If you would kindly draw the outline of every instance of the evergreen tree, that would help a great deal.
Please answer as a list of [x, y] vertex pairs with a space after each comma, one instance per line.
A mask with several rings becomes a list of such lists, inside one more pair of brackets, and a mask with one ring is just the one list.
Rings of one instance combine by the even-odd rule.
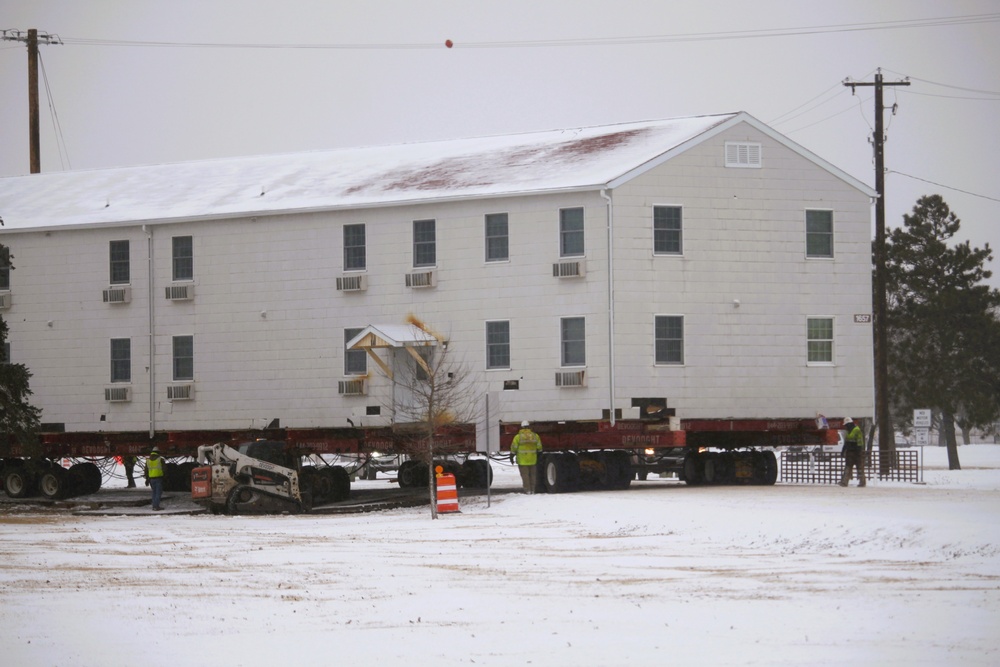
[[904, 227], [893, 229], [887, 240], [886, 249], [888, 353], [890, 399], [896, 419], [907, 422], [914, 408], [933, 408], [947, 445], [950, 469], [960, 469], [955, 434], [956, 421], [964, 428], [989, 425], [1000, 415], [1000, 292], [982, 283], [993, 275], [984, 266], [992, 257], [990, 246], [975, 249], [968, 243], [950, 243], [960, 229], [960, 221], [938, 194], [920, 198], [909, 215], [904, 215]]

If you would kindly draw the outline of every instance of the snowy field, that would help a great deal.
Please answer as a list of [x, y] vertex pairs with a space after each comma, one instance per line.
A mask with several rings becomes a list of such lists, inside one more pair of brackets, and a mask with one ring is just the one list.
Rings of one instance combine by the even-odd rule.
[[[592, 666], [697, 665], [1000, 665], [1000, 445], [960, 446], [963, 471], [948, 472], [943, 448], [926, 448], [925, 485], [871, 482], [867, 489], [781, 484], [769, 487], [689, 487], [666, 479], [636, 482], [629, 491], [526, 496], [512, 493], [461, 499], [461, 512], [432, 521], [427, 506], [371, 514], [250, 517], [154, 514], [145, 508], [115, 516], [82, 516], [6, 505], [0, 514], [0, 664], [8, 666], [395, 665]], [[496, 471], [497, 490], [518, 486], [516, 471], [505, 465]], [[388, 485], [383, 479], [359, 485]]]

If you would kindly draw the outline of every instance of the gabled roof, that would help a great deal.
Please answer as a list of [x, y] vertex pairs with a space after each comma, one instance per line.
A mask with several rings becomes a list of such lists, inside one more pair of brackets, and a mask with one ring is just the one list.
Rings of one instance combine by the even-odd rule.
[[863, 191], [873, 195], [870, 189], [743, 112], [481, 138], [297, 153], [85, 171], [46, 173], [0, 179], [0, 231], [69, 228], [85, 225], [112, 226], [371, 207], [513, 195], [592, 190], [616, 186], [738, 123], [746, 122]]
[[369, 325], [347, 343], [346, 347], [350, 350], [386, 348], [419, 347], [434, 346], [439, 342], [435, 336], [412, 324], [394, 325]]

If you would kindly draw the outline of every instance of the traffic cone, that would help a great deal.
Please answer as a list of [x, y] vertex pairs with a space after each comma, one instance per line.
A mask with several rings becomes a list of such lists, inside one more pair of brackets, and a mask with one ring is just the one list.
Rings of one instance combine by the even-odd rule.
[[438, 473], [436, 477], [436, 487], [437, 509], [437, 513], [450, 513], [459, 512], [459, 509], [456, 480], [454, 475]]

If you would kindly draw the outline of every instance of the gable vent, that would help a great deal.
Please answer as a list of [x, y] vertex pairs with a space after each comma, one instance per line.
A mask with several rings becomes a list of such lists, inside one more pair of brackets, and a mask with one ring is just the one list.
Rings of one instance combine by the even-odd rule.
[[131, 299], [131, 287], [110, 287], [110, 288], [103, 290], [103, 303], [120, 304], [129, 303]]
[[367, 287], [367, 276], [363, 274], [356, 275], [349, 275], [336, 278], [336, 287], [337, 291], [364, 291]]
[[558, 262], [553, 264], [553, 276], [560, 278], [584, 277], [586, 273], [584, 261], [580, 260], [575, 261], [570, 261]]
[[351, 380], [342, 380], [338, 382], [338, 394], [345, 396], [364, 396], [366, 393], [366, 384], [364, 379], [353, 379]]
[[757, 143], [739, 142], [725, 142], [725, 167], [750, 168], [761, 168], [761, 144]]
[[436, 275], [434, 271], [425, 271], [423, 272], [408, 273], [405, 278], [407, 287], [416, 288], [432, 287], [436, 286]]
[[183, 285], [170, 285], [165, 288], [166, 299], [174, 301], [193, 299], [194, 293], [194, 286], [190, 284], [185, 284]]
[[127, 386], [123, 386], [119, 387], [106, 387], [104, 391], [105, 393], [105, 401], [112, 402], [127, 402], [131, 400], [131, 388]]
[[192, 384], [182, 384], [178, 385], [167, 385], [167, 398], [169, 401], [188, 400], [192, 400], [194, 395], [194, 388]]
[[579, 371], [556, 372], [555, 377], [555, 385], [558, 387], [582, 387], [586, 386], [585, 375], [584, 369]]

